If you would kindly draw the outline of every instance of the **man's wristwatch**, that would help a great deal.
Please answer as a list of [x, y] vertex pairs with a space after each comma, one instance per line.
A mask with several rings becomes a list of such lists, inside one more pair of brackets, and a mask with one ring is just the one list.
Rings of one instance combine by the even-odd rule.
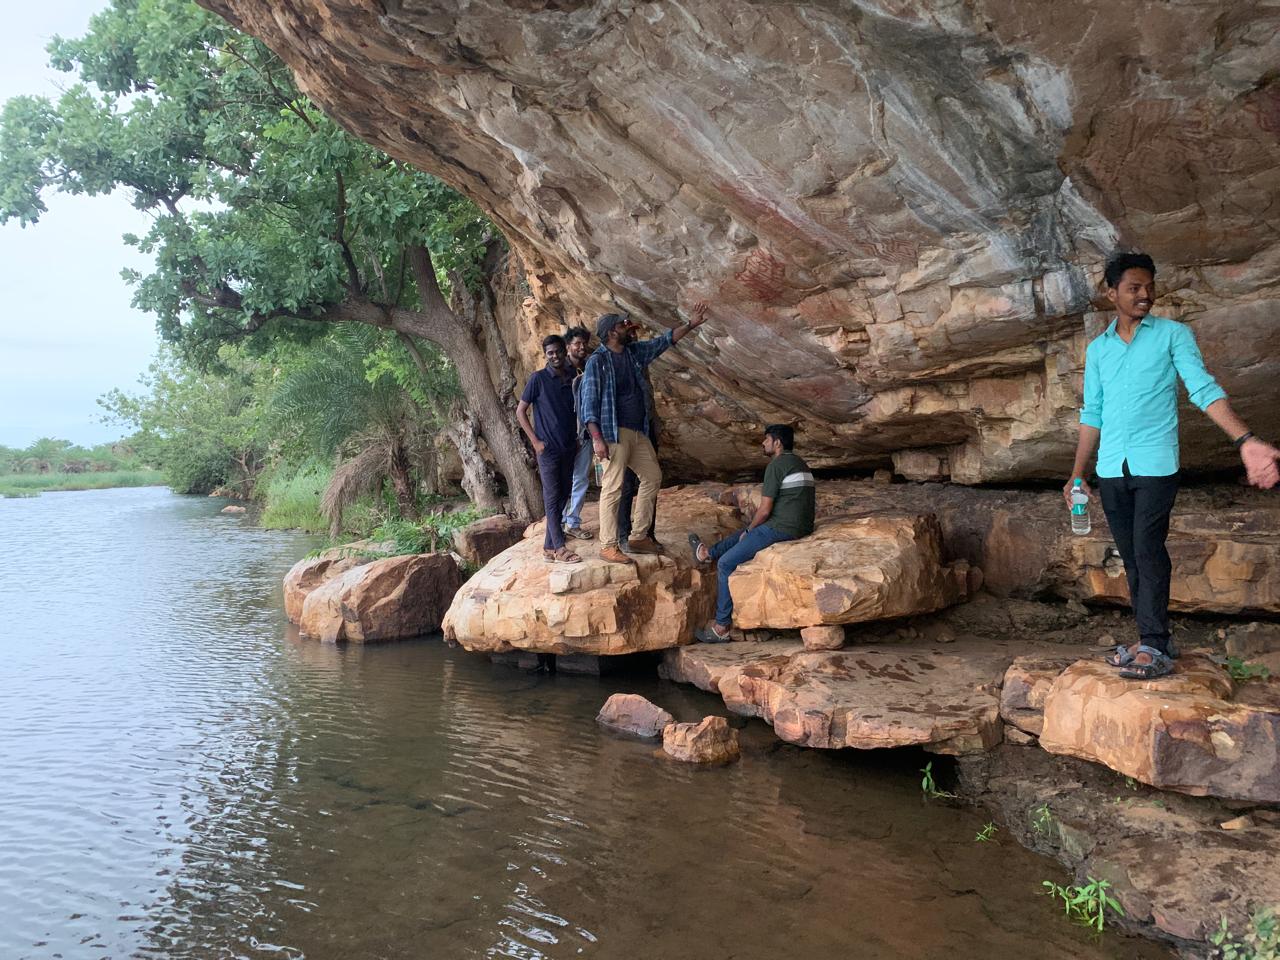
[[1254, 434], [1248, 431], [1232, 441], [1234, 448], [1238, 450], [1243, 446], [1243, 444], [1249, 440], [1254, 438]]

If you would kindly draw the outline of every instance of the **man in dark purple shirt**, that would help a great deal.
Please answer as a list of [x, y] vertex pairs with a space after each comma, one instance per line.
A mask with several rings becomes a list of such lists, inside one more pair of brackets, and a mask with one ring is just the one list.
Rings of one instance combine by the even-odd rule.
[[[564, 338], [551, 334], [542, 341], [547, 366], [529, 378], [517, 407], [517, 419], [530, 441], [536, 454], [543, 489], [546, 530], [544, 541], [544, 556], [551, 562], [579, 563], [582, 559], [566, 547], [560, 519], [571, 490], [574, 464], [578, 451], [577, 417], [574, 404], [573, 373], [566, 362], [567, 352]], [[534, 412], [533, 422], [528, 418], [531, 405]]]

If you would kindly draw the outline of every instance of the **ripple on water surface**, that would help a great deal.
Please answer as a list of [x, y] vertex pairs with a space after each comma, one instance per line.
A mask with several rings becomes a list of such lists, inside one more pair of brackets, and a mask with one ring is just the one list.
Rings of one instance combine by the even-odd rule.
[[277, 586], [282, 575], [315, 541], [256, 529], [243, 518], [218, 514], [222, 502], [146, 489], [57, 494], [0, 503], [0, 608], [7, 612], [0, 647], [0, 957], [334, 957], [861, 958], [1162, 956], [1153, 946], [1110, 936], [1098, 943], [1062, 922], [1037, 885], [1060, 870], [1010, 844], [974, 844], [979, 814], [921, 803], [910, 765], [781, 746], [759, 723], [745, 727], [743, 763], [704, 771], [666, 762], [648, 745], [598, 731], [593, 716], [609, 692], [626, 688], [652, 696], [685, 720], [722, 710], [710, 696], [643, 678], [619, 682], [521, 674], [427, 641], [363, 650], [302, 642], [284, 623]]

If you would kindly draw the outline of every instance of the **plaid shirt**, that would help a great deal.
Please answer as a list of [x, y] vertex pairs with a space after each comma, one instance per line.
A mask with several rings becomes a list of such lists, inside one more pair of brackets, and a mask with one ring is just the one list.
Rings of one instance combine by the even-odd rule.
[[[604, 440], [609, 443], [618, 443], [615, 377], [607, 346], [601, 345], [588, 359], [581, 381], [579, 417], [583, 424], [598, 423]], [[672, 331], [668, 330], [657, 338], [626, 345], [624, 351], [634, 365], [637, 382], [645, 392], [645, 413], [642, 433], [647, 434], [649, 430], [649, 405], [643, 370], [673, 344]]]

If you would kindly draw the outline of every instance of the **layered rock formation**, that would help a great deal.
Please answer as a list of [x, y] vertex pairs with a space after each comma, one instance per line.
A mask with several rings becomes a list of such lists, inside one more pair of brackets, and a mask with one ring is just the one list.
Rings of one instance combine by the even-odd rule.
[[[637, 556], [635, 565], [612, 564], [599, 559], [599, 541], [573, 541], [573, 549], [584, 558], [582, 564], [549, 564], [543, 557], [543, 524], [532, 525], [524, 540], [500, 554], [463, 586], [444, 620], [444, 635], [470, 650], [501, 653], [515, 649], [556, 654], [621, 654], [662, 649], [692, 640], [693, 631], [711, 616], [715, 593], [715, 572], [695, 565], [685, 536], [690, 529], [712, 543], [741, 524], [736, 508], [719, 503], [719, 485], [662, 490], [657, 516], [657, 538], [667, 546], [667, 554]], [[583, 525], [598, 530], [596, 504], [584, 509]]]
[[662, 674], [673, 681], [689, 682], [719, 694], [732, 712], [765, 720], [782, 740], [799, 745], [827, 749], [920, 746], [937, 753], [959, 754], [985, 750], [1000, 742], [999, 688], [1010, 654], [989, 649], [942, 652], [930, 645], [897, 644], [832, 652], [808, 652], [788, 644], [748, 641], [717, 646], [697, 645], [666, 652]]
[[1262, 694], [1256, 704], [1235, 702], [1233, 683], [1224, 670], [1200, 656], [1183, 657], [1174, 676], [1139, 683], [1122, 679], [1115, 670], [1097, 661], [1075, 663], [1058, 677], [1044, 699], [1044, 721], [1039, 744], [1048, 751], [1100, 762], [1119, 772], [1162, 789], [1268, 803], [1280, 803], [1280, 683], [1257, 685]]
[[[1056, 491], [981, 490], [949, 484], [883, 484], [861, 481], [829, 480], [818, 483], [818, 517], [825, 523], [872, 516], [936, 516], [940, 525], [943, 563], [964, 560], [981, 573], [981, 585], [997, 595], [1028, 597], [1049, 594], [1067, 599], [1127, 605], [1128, 590], [1122, 564], [1099, 505], [1091, 505], [1093, 530], [1085, 537], [1071, 535], [1064, 503]], [[1273, 492], [1224, 485], [1182, 490], [1173, 515], [1168, 545], [1172, 560], [1171, 608], [1181, 612], [1280, 613], [1280, 497]], [[755, 500], [759, 487], [735, 487], [724, 498], [731, 502]]]
[[[968, 593], [969, 565], [964, 561], [942, 565], [939, 525], [932, 515], [881, 515], [824, 522], [814, 536], [772, 546], [738, 568], [728, 582], [734, 601], [734, 623], [742, 629], [785, 629], [847, 624], [933, 612], [957, 601]], [[808, 646], [819, 646], [818, 634], [810, 632]], [[839, 647], [834, 634], [826, 638], [830, 646]]]
[[463, 580], [463, 571], [457, 557], [450, 553], [404, 555], [375, 560], [337, 574], [313, 589], [303, 603], [299, 626], [302, 635], [328, 642], [372, 643], [409, 638], [439, 630], [444, 614]]
[[[481, 203], [527, 263], [536, 314], [510, 330], [527, 364], [536, 356], [536, 335], [617, 303], [660, 329], [697, 297], [715, 304], [706, 331], [654, 366], [668, 467], [686, 476], [724, 473], [750, 461], [761, 422], [798, 422], [803, 447], [815, 466], [895, 466], [903, 475], [969, 482], [1063, 476], [1070, 465], [1083, 343], [1101, 324], [1093, 291], [1100, 259], [1119, 242], [1146, 248], [1161, 262], [1164, 294], [1156, 309], [1192, 321], [1209, 363], [1260, 433], [1280, 428], [1274, 389], [1280, 358], [1280, 249], [1270, 205], [1279, 188], [1280, 82], [1276, 79], [1280, 10], [1242, 0], [1150, 8], [1133, 0], [925, 2], [631, 4], [614, 0], [369, 3], [353, 0], [202, 0], [280, 52], [309, 94], [358, 135], [446, 180]], [[1232, 454], [1202, 417], [1184, 429], [1184, 461], [1193, 467], [1231, 463]]]

